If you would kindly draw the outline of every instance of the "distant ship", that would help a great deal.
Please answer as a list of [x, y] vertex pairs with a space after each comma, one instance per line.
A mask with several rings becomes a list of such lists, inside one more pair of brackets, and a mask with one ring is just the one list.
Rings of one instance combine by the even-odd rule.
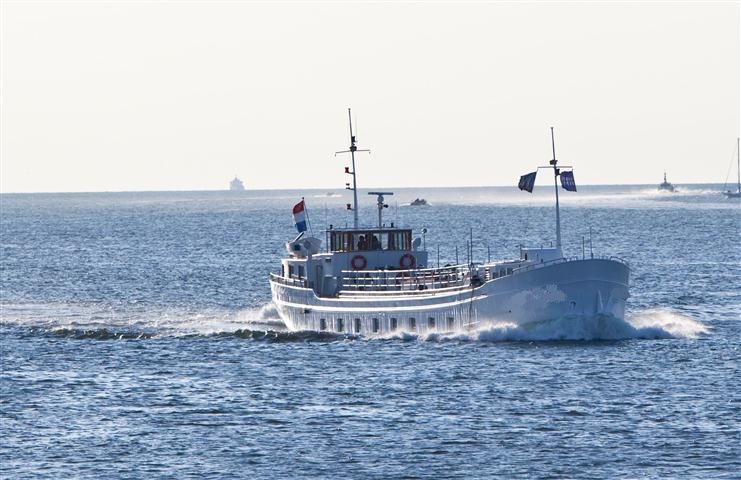
[[[736, 151], [737, 155], [737, 172], [738, 176], [737, 183], [737, 191], [733, 192], [730, 188], [722, 193], [728, 198], [741, 198], [741, 160], [739, 152], [739, 138], [737, 138], [737, 146]], [[726, 180], [726, 186], [727, 184], [727, 178]]]
[[230, 182], [230, 186], [229, 190], [234, 191], [244, 191], [245, 189], [243, 182], [237, 177], [235, 175], [235, 178]]
[[423, 206], [428, 205], [427, 201], [424, 199], [417, 198], [409, 204], [412, 206]]
[[675, 188], [672, 184], [667, 181], [666, 172], [664, 172], [664, 181], [658, 186], [658, 190], [661, 191], [675, 192]]

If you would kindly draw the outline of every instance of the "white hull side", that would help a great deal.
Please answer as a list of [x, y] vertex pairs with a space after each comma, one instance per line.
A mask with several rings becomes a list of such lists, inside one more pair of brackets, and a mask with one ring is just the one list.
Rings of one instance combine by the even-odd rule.
[[290, 330], [306, 330], [367, 335], [382, 335], [394, 332], [426, 333], [464, 330], [484, 325], [488, 322], [505, 321], [518, 324], [524, 324], [558, 318], [568, 315], [588, 315], [606, 313], [622, 319], [628, 294], [629, 267], [620, 262], [603, 259], [587, 259], [540, 266], [486, 282], [482, 286], [446, 293], [438, 292], [402, 293], [395, 295], [318, 298], [311, 289], [286, 285], [271, 281], [273, 300], [282, 319]]

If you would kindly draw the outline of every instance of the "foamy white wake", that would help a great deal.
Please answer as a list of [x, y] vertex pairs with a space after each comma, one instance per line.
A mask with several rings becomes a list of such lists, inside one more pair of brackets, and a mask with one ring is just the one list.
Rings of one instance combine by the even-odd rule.
[[[286, 328], [272, 302], [257, 308], [238, 311], [193, 311], [185, 309], [140, 309], [133, 306], [121, 309], [88, 304], [0, 305], [0, 319], [3, 323], [20, 325], [54, 331], [104, 331], [114, 335], [124, 333], [127, 337], [152, 336], [214, 335], [248, 331], [285, 332]], [[418, 335], [406, 333], [396, 333], [384, 337], [406, 340], [443, 341], [451, 340], [492, 342], [515, 341], [604, 340], [694, 338], [710, 333], [710, 328], [689, 316], [666, 310], [651, 310], [632, 315], [626, 321], [605, 315], [593, 317], [581, 316], [567, 316], [558, 319], [521, 325], [498, 321], [485, 321], [466, 331]]]
[[147, 335], [163, 336], [206, 335], [235, 332], [241, 330], [264, 330], [279, 331], [285, 329], [272, 302], [258, 308], [239, 311], [207, 310], [196, 311], [184, 308], [144, 307], [133, 305], [113, 306], [85, 303], [76, 304], [54, 303], [52, 304], [0, 304], [0, 321], [7, 324], [12, 324], [54, 331], [61, 330], [107, 330], [113, 332], [140, 332]]

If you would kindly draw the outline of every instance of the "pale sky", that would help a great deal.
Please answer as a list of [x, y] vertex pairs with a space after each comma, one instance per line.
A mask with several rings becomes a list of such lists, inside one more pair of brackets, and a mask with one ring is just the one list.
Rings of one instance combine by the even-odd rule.
[[347, 107], [358, 121], [358, 145], [373, 152], [357, 156], [359, 187], [516, 185], [518, 177], [551, 159], [549, 126], [555, 126], [557, 158], [574, 167], [577, 184], [660, 183], [665, 169], [672, 183], [723, 182], [734, 154], [740, 114], [739, 2], [463, 3], [318, 3], [86, 1], [66, 2], [0, 1], [0, 192], [21, 192], [224, 189], [236, 173], [249, 188], [343, 188], [346, 160], [333, 154], [348, 147]]

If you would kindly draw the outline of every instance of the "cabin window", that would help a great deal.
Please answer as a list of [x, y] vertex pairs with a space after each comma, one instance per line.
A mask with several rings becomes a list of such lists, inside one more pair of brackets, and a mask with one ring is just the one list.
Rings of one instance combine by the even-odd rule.
[[336, 320], [336, 331], [338, 332], [342, 332], [343, 330], [344, 325], [343, 324], [343, 319], [339, 318], [337, 319]]
[[326, 330], [326, 319], [322, 318], [320, 320], [320, 330], [322, 331]]
[[300, 279], [304, 277], [305, 275], [305, 270], [303, 265], [298, 265], [298, 278]]
[[294, 269], [292, 265], [289, 265], [288, 268], [288, 275], [289, 277], [293, 277], [294, 275]]
[[330, 239], [331, 243], [331, 247], [332, 251], [351, 251], [355, 250], [354, 246], [356, 245], [357, 241], [352, 232], [333, 232]]
[[434, 329], [435, 327], [435, 318], [431, 317], [429, 317], [428, 320], [428, 328], [430, 329]]
[[389, 234], [388, 250], [411, 250], [411, 231], [396, 231]]
[[354, 249], [359, 250], [367, 250], [368, 248], [368, 243], [365, 234], [355, 234], [354, 237], [354, 244], [356, 248]]
[[355, 333], [360, 333], [361, 329], [361, 321], [359, 318], [355, 318], [354, 321], [354, 329]]
[[395, 331], [397, 328], [398, 323], [397, 318], [391, 318], [390, 321], [390, 329], [391, 331]]
[[454, 327], [454, 318], [452, 317], [447, 317], [447, 325], [449, 329], [453, 329]]
[[409, 325], [410, 329], [415, 330], [416, 330], [416, 319], [414, 318], [410, 318], [409, 321]]
[[372, 321], [372, 329], [374, 333], [377, 333], [379, 330], [379, 322], [378, 318], [373, 318]]

